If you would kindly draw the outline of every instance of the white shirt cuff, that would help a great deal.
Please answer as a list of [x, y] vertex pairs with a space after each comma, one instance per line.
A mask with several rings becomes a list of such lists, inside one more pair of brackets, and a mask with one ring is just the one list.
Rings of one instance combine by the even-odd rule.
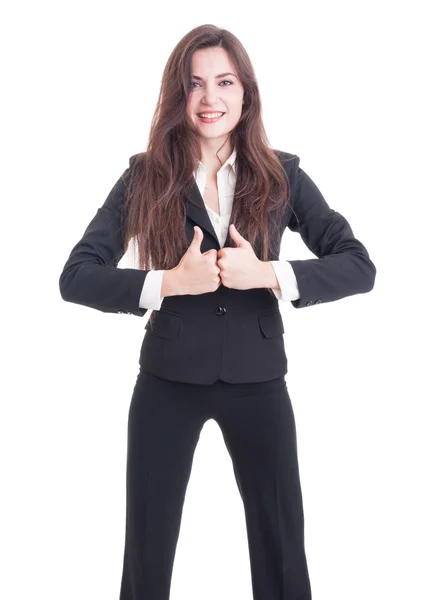
[[139, 307], [141, 308], [159, 310], [163, 301], [164, 297], [161, 297], [161, 289], [164, 270], [150, 270], [147, 274], [144, 283], [139, 302]]
[[300, 294], [297, 282], [293, 268], [288, 261], [277, 261], [270, 261], [275, 271], [280, 287], [280, 291], [273, 289], [272, 290], [277, 298], [285, 302], [300, 299]]

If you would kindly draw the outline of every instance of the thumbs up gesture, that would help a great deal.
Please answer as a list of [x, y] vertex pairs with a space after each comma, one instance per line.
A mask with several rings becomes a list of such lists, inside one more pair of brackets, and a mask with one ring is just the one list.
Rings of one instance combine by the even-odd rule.
[[231, 238], [236, 244], [237, 248], [221, 248], [217, 253], [217, 265], [219, 268], [219, 275], [224, 286], [230, 288], [244, 290], [260, 287], [259, 282], [264, 275], [265, 263], [258, 259], [250, 243], [244, 237], [243, 238], [232, 223], [229, 228]]
[[[203, 239], [203, 232], [198, 226], [194, 226], [194, 236], [190, 245], [177, 266], [171, 270], [175, 272], [176, 289], [181, 290], [176, 293], [196, 295], [216, 291], [221, 284], [229, 288], [244, 290], [262, 287], [268, 287], [267, 276], [272, 277], [270, 264], [258, 259], [250, 243], [241, 236], [234, 226], [230, 225], [230, 233], [232, 240], [236, 243], [236, 248], [221, 248], [218, 252], [213, 248], [201, 254], [201, 246]], [[269, 268], [269, 276], [265, 271]]]
[[215, 291], [222, 284], [219, 275], [220, 270], [217, 264], [217, 252], [214, 248], [201, 254], [201, 246], [203, 239], [203, 232], [198, 226], [194, 226], [194, 236], [190, 245], [177, 266], [171, 270], [175, 271], [178, 278], [180, 294], [187, 294], [196, 295]]

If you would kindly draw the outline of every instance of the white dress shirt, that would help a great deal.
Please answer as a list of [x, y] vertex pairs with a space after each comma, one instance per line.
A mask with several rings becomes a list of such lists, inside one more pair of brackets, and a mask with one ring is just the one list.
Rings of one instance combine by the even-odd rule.
[[[208, 205], [204, 203], [208, 214], [218, 238], [221, 247], [223, 247], [228, 233], [236, 180], [236, 151], [235, 149], [217, 173], [217, 183], [220, 211], [220, 215], [211, 209]], [[283, 301], [297, 300], [300, 296], [294, 271], [288, 261], [277, 261], [269, 261], [273, 266], [280, 287], [280, 291], [271, 288], [277, 298]], [[161, 289], [164, 270], [150, 270], [146, 275], [139, 303], [140, 308], [159, 310], [164, 299], [161, 295]], [[195, 179], [203, 199], [207, 173], [205, 166], [199, 161], [198, 167], [194, 174]]]

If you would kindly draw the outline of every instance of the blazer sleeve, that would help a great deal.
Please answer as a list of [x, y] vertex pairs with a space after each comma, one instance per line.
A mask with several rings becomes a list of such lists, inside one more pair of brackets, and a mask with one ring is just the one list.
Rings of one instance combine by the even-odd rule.
[[315, 183], [299, 165], [299, 160], [297, 156], [297, 171], [294, 198], [291, 193], [291, 214], [288, 226], [292, 232], [299, 232], [306, 246], [318, 258], [302, 260], [289, 260], [294, 271], [301, 298], [290, 302], [296, 308], [333, 301], [356, 294], [369, 292], [373, 289], [377, 270], [365, 246], [355, 237], [347, 219], [329, 206]]
[[129, 268], [117, 268], [118, 263], [124, 254], [124, 216], [123, 209], [126, 190], [126, 180], [136, 155], [129, 158], [129, 166], [114, 185], [103, 204], [88, 225], [82, 237], [72, 249], [59, 278], [59, 287], [62, 298], [66, 301], [80, 304], [103, 312], [132, 314], [138, 316], [144, 316], [148, 309], [139, 307], [140, 294], [148, 271]]

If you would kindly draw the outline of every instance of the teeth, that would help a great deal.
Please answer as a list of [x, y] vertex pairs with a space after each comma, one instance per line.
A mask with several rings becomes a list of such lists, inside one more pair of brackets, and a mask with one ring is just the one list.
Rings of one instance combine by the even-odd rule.
[[205, 118], [215, 118], [222, 115], [224, 113], [218, 112], [220, 113], [202, 113], [198, 115]]

